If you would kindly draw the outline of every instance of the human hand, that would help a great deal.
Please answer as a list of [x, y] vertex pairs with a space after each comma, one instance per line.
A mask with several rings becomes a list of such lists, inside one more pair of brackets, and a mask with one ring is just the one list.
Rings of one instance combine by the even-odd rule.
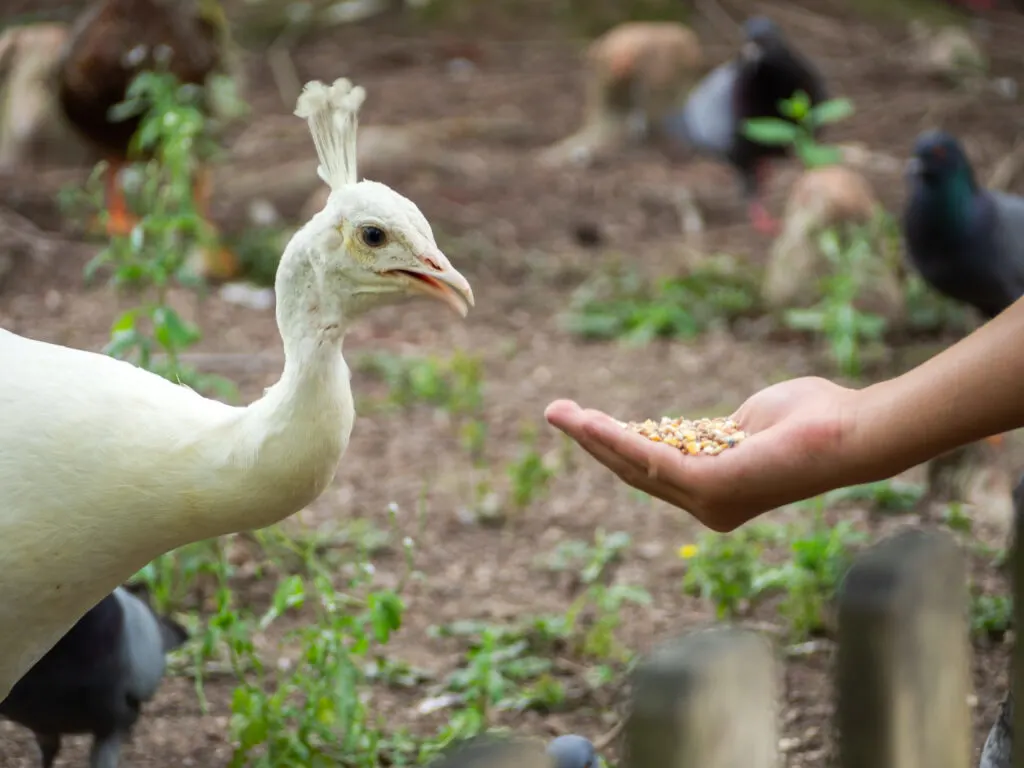
[[628, 484], [691, 513], [707, 526], [718, 531], [730, 531], [765, 511], [859, 481], [864, 469], [852, 440], [859, 393], [820, 378], [804, 377], [769, 386], [752, 396], [731, 416], [748, 435], [743, 442], [715, 456], [689, 456], [672, 447], [650, 441], [622, 427], [617, 421], [600, 411], [581, 409], [575, 402], [562, 400], [550, 403], [544, 416]]

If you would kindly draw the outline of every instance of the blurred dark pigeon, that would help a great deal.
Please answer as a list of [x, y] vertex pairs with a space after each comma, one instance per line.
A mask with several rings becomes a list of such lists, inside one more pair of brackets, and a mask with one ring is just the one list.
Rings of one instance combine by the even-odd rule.
[[792, 149], [788, 146], [769, 146], [755, 143], [745, 137], [741, 131], [746, 120], [761, 117], [775, 117], [790, 120], [778, 112], [778, 102], [792, 97], [798, 90], [806, 93], [814, 106], [828, 99], [824, 81], [816, 66], [788, 45], [781, 31], [769, 18], [759, 16], [748, 19], [744, 25], [745, 41], [738, 57], [719, 66], [706, 76], [690, 93], [684, 105], [666, 116], [656, 133], [672, 155], [687, 144], [700, 152], [717, 157], [731, 164], [739, 174], [750, 218], [755, 228], [766, 234], [778, 232], [779, 226], [768, 213], [761, 201], [761, 191], [766, 180], [771, 159], [788, 156]]
[[140, 715], [141, 705], [153, 697], [164, 674], [166, 653], [187, 641], [187, 630], [169, 619], [157, 616], [145, 601], [127, 588], [119, 587], [85, 615], [15, 686], [0, 706], [0, 715], [33, 730], [40, 748], [42, 768], [51, 768], [61, 748], [61, 735], [87, 733], [93, 736], [89, 768], [117, 768], [121, 745]]
[[597, 756], [595, 746], [589, 739], [575, 734], [568, 734], [557, 737], [550, 742], [546, 751], [553, 761], [553, 768], [596, 768]]
[[1024, 294], [1024, 198], [980, 187], [963, 148], [953, 136], [941, 131], [928, 131], [918, 136], [907, 171], [908, 197], [903, 216], [903, 232], [910, 262], [931, 287], [950, 298], [973, 307], [987, 319], [995, 317]]
[[534, 739], [504, 736], [491, 733], [484, 734], [454, 743], [430, 764], [430, 768], [598, 768], [598, 756], [593, 743], [584, 737], [572, 734], [560, 736], [554, 739], [545, 747]]

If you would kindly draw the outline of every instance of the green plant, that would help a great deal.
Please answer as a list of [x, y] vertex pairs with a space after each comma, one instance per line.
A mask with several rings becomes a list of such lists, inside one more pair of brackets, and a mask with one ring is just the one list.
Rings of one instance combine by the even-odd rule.
[[932, 332], [951, 330], [963, 332], [969, 329], [969, 316], [965, 307], [930, 288], [917, 273], [909, 273], [904, 280], [904, 299], [908, 325], [917, 331]]
[[536, 449], [536, 432], [532, 428], [525, 430], [522, 439], [522, 447], [520, 458], [508, 465], [507, 472], [511, 485], [511, 501], [517, 509], [523, 510], [543, 494], [555, 474], [555, 470], [546, 464], [543, 457]]
[[853, 114], [853, 103], [846, 99], [833, 99], [812, 106], [808, 94], [799, 90], [790, 98], [779, 101], [779, 112], [790, 120], [774, 117], [763, 117], [746, 120], [742, 128], [745, 137], [757, 143], [775, 146], [791, 146], [807, 168], [837, 164], [841, 159], [841, 151], [837, 148], [818, 144], [814, 137], [815, 131], [822, 126], [841, 121]]
[[853, 377], [861, 375], [864, 343], [880, 341], [887, 327], [887, 320], [879, 315], [859, 310], [855, 303], [870, 283], [873, 254], [873, 237], [871, 227], [851, 227], [845, 241], [835, 229], [827, 229], [819, 234], [819, 247], [829, 264], [831, 272], [822, 279], [823, 298], [817, 305], [807, 309], [792, 309], [786, 312], [785, 321], [788, 326], [796, 330], [821, 334], [827, 339], [833, 360], [842, 375]]
[[826, 523], [821, 513], [822, 504], [809, 529], [790, 539], [790, 559], [782, 565], [765, 570], [758, 579], [759, 591], [780, 590], [783, 596], [778, 610], [787, 619], [790, 636], [795, 642], [823, 629], [826, 608], [833, 598], [840, 581], [852, 561], [853, 547], [864, 542], [867, 537], [846, 520], [832, 526]]
[[953, 502], [946, 505], [941, 512], [941, 518], [943, 523], [952, 530], [964, 533], [970, 533], [972, 529], [972, 522], [970, 517], [966, 512], [962, 503], [958, 502]]
[[532, 632], [528, 624], [505, 628], [474, 624], [464, 624], [461, 631], [471, 630], [474, 635], [465, 656], [465, 664], [453, 672], [444, 682], [445, 689], [458, 693], [464, 710], [458, 718], [458, 730], [467, 735], [478, 732], [489, 724], [491, 711], [521, 711], [529, 709], [555, 709], [565, 700], [565, 688], [554, 674], [552, 659], [542, 657], [538, 641], [545, 638]]
[[639, 586], [624, 584], [591, 584], [586, 591], [575, 600], [565, 617], [570, 630], [574, 630], [585, 622], [585, 627], [575, 648], [582, 656], [595, 659], [628, 662], [633, 655], [617, 641], [616, 632], [622, 624], [622, 609], [627, 603], [649, 608], [653, 601], [647, 590]]
[[985, 636], [992, 639], [1000, 640], [1012, 625], [1013, 617], [1012, 599], [1005, 595], [995, 595], [976, 592], [972, 596], [970, 607], [970, 620], [972, 633]]
[[600, 528], [595, 532], [593, 544], [580, 540], [572, 540], [561, 543], [543, 559], [545, 567], [553, 571], [578, 571], [582, 584], [589, 585], [595, 583], [605, 574], [610, 567], [621, 560], [631, 543], [631, 538], [627, 533], [619, 531], [608, 534]]
[[[884, 512], [894, 513], [907, 511], [913, 508], [924, 495], [924, 486], [897, 480], [888, 479], [880, 481], [837, 489], [826, 493], [820, 499], [826, 507], [852, 501], [868, 502], [873, 509]], [[818, 504], [817, 500], [810, 500], [808, 504]]]
[[[187, 269], [187, 261], [194, 249], [215, 247], [215, 234], [197, 211], [193, 194], [193, 183], [200, 159], [211, 153], [206, 121], [199, 102], [203, 91], [191, 85], [180, 85], [170, 73], [143, 72], [130, 84], [125, 101], [112, 110], [114, 118], [142, 115], [141, 122], [132, 142], [133, 149], [147, 153], [152, 159], [137, 168], [142, 172], [136, 195], [141, 218], [129, 236], [116, 236], [86, 265], [86, 278], [91, 278], [103, 267], [112, 268], [112, 285], [133, 288], [142, 301], [139, 305], [121, 314], [112, 324], [111, 339], [104, 350], [109, 355], [131, 361], [166, 378], [228, 398], [235, 395], [234, 385], [220, 377], [201, 373], [181, 362], [181, 353], [201, 339], [199, 327], [181, 317], [170, 301], [170, 293], [175, 284], [195, 289], [202, 285]], [[86, 207], [98, 208], [101, 221], [107, 216], [94, 191], [80, 202]], [[100, 165], [87, 186], [93, 190], [105, 169]]]
[[722, 619], [734, 617], [743, 612], [760, 591], [761, 557], [767, 544], [778, 538], [780, 530], [759, 526], [747, 526], [727, 535], [711, 533], [704, 534], [696, 545], [683, 545], [678, 553], [687, 563], [682, 585], [685, 591], [699, 596], [714, 606], [717, 618]]
[[[380, 680], [396, 685], [416, 675], [408, 667], [382, 658], [382, 650], [403, 622], [404, 604], [401, 595], [413, 572], [413, 543], [407, 536], [401, 539], [406, 571], [391, 588], [375, 586], [371, 553], [397, 534], [398, 510], [390, 508], [388, 533], [358, 528], [329, 536], [312, 532], [288, 535], [280, 525], [257, 532], [248, 541], [259, 582], [276, 584], [268, 605], [262, 610], [240, 592], [235, 569], [219, 542], [204, 542], [163, 555], [140, 572], [161, 610], [181, 609], [195, 591], [206, 594], [203, 604], [213, 608], [200, 622], [191, 622], [196, 630], [187, 650], [198, 696], [204, 701], [204, 680], [211, 666], [238, 679], [231, 701], [231, 731], [235, 744], [233, 766], [307, 765], [312, 766], [344, 765], [377, 766], [384, 752], [393, 760], [396, 749], [415, 753], [418, 746], [379, 726], [361, 694], [369, 681]], [[280, 659], [273, 663], [253, 639], [275, 628]]]
[[458, 351], [447, 359], [432, 357], [421, 358], [395, 355], [388, 353], [370, 353], [361, 355], [356, 362], [357, 370], [382, 378], [388, 386], [387, 402], [392, 406], [406, 408], [419, 404], [431, 405], [459, 416], [475, 416], [480, 412], [483, 402], [483, 368], [481, 359]]
[[[243, 678], [232, 698], [232, 732], [238, 745], [231, 766], [336, 765], [341, 762], [376, 766], [381, 735], [370, 721], [363, 698], [359, 694], [366, 660], [400, 628], [405, 605], [395, 590], [370, 590], [360, 597], [336, 590], [330, 574], [316, 569], [309, 576], [291, 575], [278, 584], [271, 607], [258, 622], [262, 630], [282, 616], [311, 604], [316, 619], [288, 632], [287, 639], [298, 644], [297, 660], [279, 669], [269, 669], [257, 658], [252, 659], [256, 672]], [[373, 570], [354, 568], [348, 588], [365, 587]], [[250, 655], [248, 645], [233, 649]]]
[[634, 272], [626, 271], [597, 275], [575, 291], [568, 313], [563, 317], [563, 325], [570, 332], [589, 339], [622, 338], [630, 343], [644, 344], [658, 337], [694, 338], [717, 322], [724, 323], [749, 313], [756, 307], [758, 289], [754, 278], [728, 258], [707, 259], [687, 276], [662, 279], [652, 284]]
[[625, 584], [607, 584], [612, 567], [622, 560], [631, 543], [629, 535], [622, 531], [607, 533], [602, 529], [597, 529], [593, 543], [577, 540], [564, 542], [543, 559], [545, 567], [553, 571], [572, 571], [576, 573], [583, 588], [566, 613], [564, 620], [564, 633], [573, 638], [573, 644], [582, 655], [597, 659], [627, 660], [630, 655], [616, 642], [615, 633], [621, 623], [621, 607], [629, 603], [641, 606], [651, 605], [651, 598], [647, 591], [637, 586]]

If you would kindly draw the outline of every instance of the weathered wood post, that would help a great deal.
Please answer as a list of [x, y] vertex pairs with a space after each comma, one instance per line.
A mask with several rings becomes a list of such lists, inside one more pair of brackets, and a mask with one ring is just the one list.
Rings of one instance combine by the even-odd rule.
[[[1018, 481], [1013, 493], [1014, 508], [1013, 529], [1010, 558], [1014, 629], [1014, 646], [1011, 657], [1010, 682], [1013, 707], [1012, 731], [1016, 739], [1020, 739], [1019, 734], [1024, 734], [1024, 708], [1016, 704], [1024, 700], [1024, 646], [1021, 640], [1021, 629], [1024, 625], [1024, 584], [1024, 556], [1021, 556], [1021, 544], [1024, 540], [1024, 475]], [[1015, 768], [1024, 768], [1024, 749], [1019, 748], [1019, 742], [1011, 748], [1012, 763]]]
[[970, 651], [967, 618], [967, 575], [964, 557], [952, 535], [944, 531], [906, 530], [876, 544], [857, 559], [840, 587], [838, 608], [839, 637], [836, 662], [839, 751], [841, 768], [969, 768], [972, 756], [970, 713], [967, 702], [970, 680]]
[[773, 649], [768, 641], [755, 632], [723, 627], [697, 631], [659, 646], [634, 670], [631, 708], [624, 734], [627, 765], [631, 768], [774, 768], [778, 763], [777, 687], [779, 674]]

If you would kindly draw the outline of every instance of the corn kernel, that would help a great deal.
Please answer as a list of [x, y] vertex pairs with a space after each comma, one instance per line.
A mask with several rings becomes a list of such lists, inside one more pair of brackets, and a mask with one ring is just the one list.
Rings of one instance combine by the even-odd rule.
[[620, 422], [623, 426], [654, 442], [660, 442], [679, 449], [689, 455], [718, 455], [728, 448], [734, 447], [744, 440], [747, 435], [733, 419], [707, 418], [692, 420], [664, 417], [658, 420], [647, 419], [642, 422]]

